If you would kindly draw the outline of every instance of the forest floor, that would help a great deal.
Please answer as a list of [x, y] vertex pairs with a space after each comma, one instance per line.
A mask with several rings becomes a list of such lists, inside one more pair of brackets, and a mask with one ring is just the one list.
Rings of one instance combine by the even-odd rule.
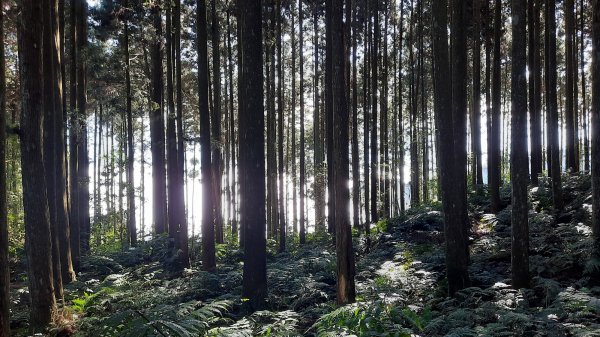
[[[487, 196], [481, 191], [470, 194], [470, 212], [472, 223], [470, 272], [472, 287], [461, 291], [453, 298], [447, 297], [444, 270], [443, 220], [437, 205], [410, 210], [399, 218], [377, 225], [367, 245], [365, 238], [355, 239], [357, 254], [357, 303], [342, 307], [335, 307], [335, 256], [331, 237], [312, 238], [307, 245], [290, 244], [290, 252], [268, 255], [269, 310], [246, 315], [243, 302], [240, 298], [242, 274], [241, 252], [232, 245], [218, 245], [218, 271], [214, 274], [199, 271], [199, 263], [179, 276], [170, 272], [167, 239], [153, 240], [136, 249], [104, 256], [92, 256], [83, 261], [80, 278], [65, 289], [66, 308], [54, 331], [54, 335], [100, 336], [466, 336], [600, 336], [600, 287], [592, 285], [588, 273], [600, 270], [600, 263], [588, 263], [591, 244], [589, 218], [591, 200], [589, 176], [574, 176], [565, 180], [565, 211], [557, 215], [551, 213], [551, 194], [547, 184], [531, 190], [530, 231], [530, 259], [533, 278], [530, 289], [514, 290], [510, 286], [510, 206], [495, 216], [487, 213]], [[13, 328], [26, 331], [27, 301], [25, 282], [13, 289]], [[509, 191], [505, 188], [502, 193], [508, 203]]]

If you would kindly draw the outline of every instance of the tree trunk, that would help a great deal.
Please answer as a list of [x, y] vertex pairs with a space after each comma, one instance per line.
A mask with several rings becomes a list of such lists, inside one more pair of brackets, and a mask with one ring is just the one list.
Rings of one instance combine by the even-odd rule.
[[578, 169], [576, 154], [577, 135], [575, 133], [575, 126], [577, 122], [575, 115], [575, 109], [576, 102], [574, 98], [576, 85], [575, 77], [577, 73], [575, 58], [576, 53], [575, 49], [575, 37], [574, 0], [565, 0], [564, 4], [565, 26], [565, 49], [566, 67], [565, 71], [566, 75], [565, 92], [565, 105], [566, 149], [567, 169], [577, 173]]
[[211, 135], [215, 141], [212, 147], [213, 185], [214, 195], [215, 229], [216, 229], [215, 238], [217, 243], [224, 243], [223, 216], [221, 199], [222, 189], [221, 183], [222, 179], [223, 162], [221, 144], [222, 144], [221, 125], [221, 85], [220, 66], [221, 62], [220, 49], [220, 35], [216, 5], [216, 0], [212, 0], [211, 10], [212, 18], [212, 36], [213, 68], [213, 93], [214, 97], [213, 101], [214, 107], [212, 117], [212, 130]]
[[299, 52], [300, 88], [300, 148], [300, 172], [299, 209], [300, 213], [299, 220], [300, 221], [299, 236], [300, 243], [304, 245], [306, 239], [305, 200], [306, 182], [305, 173], [305, 125], [304, 121], [305, 115], [304, 110], [305, 106], [304, 101], [304, 44], [303, 23], [304, 19], [303, 13], [302, 4], [303, 0], [298, 0], [299, 22], [299, 46], [300, 54]]
[[[336, 205], [349, 205], [350, 197], [348, 185], [349, 173], [349, 118], [347, 97], [344, 93], [346, 89], [346, 49], [344, 44], [343, 15], [343, 0], [327, 0], [326, 7], [329, 27], [328, 31], [330, 35], [327, 40], [330, 44], [331, 56], [330, 68], [325, 69], [330, 75], [332, 95], [328, 97], [332, 100], [331, 105], [333, 109], [334, 139], [334, 159], [333, 166], [335, 170], [335, 190]], [[354, 282], [355, 270], [355, 259], [352, 244], [352, 235], [349, 211], [348, 207], [336, 207], [335, 212], [336, 249], [337, 263], [337, 303], [341, 305], [355, 302], [355, 286]]]
[[70, 238], [72, 253], [73, 266], [76, 273], [79, 269], [81, 250], [81, 225], [79, 217], [79, 186], [78, 179], [79, 175], [78, 170], [79, 155], [78, 151], [79, 149], [77, 145], [80, 140], [80, 125], [77, 115], [77, 57], [78, 53], [77, 46], [78, 34], [76, 29], [77, 21], [77, 17], [76, 4], [78, 0], [71, 0], [70, 5], [71, 10], [70, 17], [71, 62], [70, 67], [70, 120], [69, 143], [69, 191], [70, 211], [69, 215], [70, 229]]
[[[454, 139], [452, 104], [452, 86], [454, 82], [447, 81], [451, 76], [448, 48], [447, 0], [438, 0], [433, 2], [432, 13], [433, 18], [432, 23], [434, 66], [435, 93], [434, 97], [437, 127], [439, 131], [438, 141], [440, 152], [440, 158], [439, 162], [441, 179], [442, 201], [444, 216], [444, 225], [446, 253], [446, 263], [449, 294], [453, 295], [457, 291], [468, 286], [469, 282], [467, 266], [468, 262], [468, 239], [465, 235], [465, 226], [459, 214], [460, 198], [456, 185], [456, 180], [459, 175], [458, 167], [455, 163], [457, 152], [455, 142], [449, 140]], [[455, 20], [459, 19], [454, 15]]]
[[154, 235], [159, 235], [167, 232], [167, 203], [166, 180], [165, 143], [165, 128], [162, 102], [163, 98], [162, 54], [162, 28], [161, 1], [157, 0], [151, 10], [151, 14], [155, 36], [151, 46], [152, 97], [152, 109], [150, 113], [150, 131], [152, 163], [153, 212], [154, 230]]
[[481, 142], [481, 5], [480, 1], [489, 1], [487, 0], [473, 0], [473, 64], [472, 105], [472, 119], [471, 132], [472, 140], [473, 166], [472, 181], [473, 185], [483, 185], [482, 157]]
[[265, 212], [264, 121], [263, 84], [262, 25], [262, 0], [237, 2], [240, 11], [239, 22], [241, 29], [242, 43], [240, 97], [244, 97], [239, 116], [240, 142], [240, 171], [243, 177], [241, 181], [240, 192], [243, 196], [241, 207], [241, 219], [246, 230], [242, 288], [242, 296], [249, 299], [248, 303], [251, 310], [258, 310], [263, 308], [267, 293], [266, 264]]
[[492, 90], [491, 123], [490, 137], [488, 155], [490, 156], [488, 170], [489, 168], [489, 184], [491, 203], [491, 210], [494, 214], [500, 211], [500, 195], [499, 193], [501, 181], [501, 137], [500, 133], [501, 107], [501, 62], [500, 47], [502, 36], [502, 27], [501, 0], [495, 0], [494, 19], [494, 37], [492, 75]]
[[326, 182], [325, 175], [325, 156], [323, 144], [322, 115], [320, 107], [321, 102], [319, 82], [320, 76], [319, 46], [318, 15], [318, 7], [316, 3], [313, 11], [314, 49], [314, 101], [314, 124], [313, 128], [314, 132], [313, 138], [314, 142], [315, 180], [314, 186], [315, 196], [315, 230], [318, 232], [325, 232], [325, 186]]
[[556, 53], [556, 26], [555, 1], [546, 0], [546, 10], [545, 14], [546, 32], [545, 56], [546, 76], [546, 95], [548, 122], [548, 131], [547, 133], [548, 141], [551, 151], [549, 154], [550, 158], [553, 199], [555, 210], [562, 210], [563, 206], [562, 196], [559, 133], [558, 119], [559, 119], [557, 103], [557, 76]]
[[77, 109], [80, 126], [77, 147], [78, 145], [78, 194], [79, 220], [81, 240], [81, 247], [82, 253], [89, 254], [90, 246], [90, 214], [89, 205], [90, 201], [89, 180], [89, 165], [87, 120], [87, 80], [86, 76], [87, 68], [85, 56], [88, 43], [87, 40], [87, 2], [84, 0], [79, 0], [78, 3], [77, 38]]
[[536, 186], [539, 182], [539, 176], [542, 172], [542, 148], [541, 139], [542, 135], [541, 126], [541, 111], [542, 107], [541, 88], [541, 66], [540, 45], [539, 41], [540, 37], [540, 10], [541, 4], [540, 0], [529, 0], [528, 9], [528, 22], [529, 28], [528, 32], [529, 40], [529, 65], [532, 75], [529, 82], [529, 103], [530, 121], [531, 125], [530, 129], [531, 147], [531, 182]]
[[349, 0], [351, 4], [352, 10], [351, 21], [346, 26], [352, 29], [351, 33], [352, 61], [352, 76], [351, 80], [352, 92], [352, 117], [351, 121], [352, 139], [351, 147], [352, 159], [352, 174], [353, 188], [352, 192], [353, 226], [355, 228], [361, 228], [360, 215], [360, 158], [359, 147], [358, 130], [359, 126], [358, 121], [358, 106], [357, 65], [357, 50], [358, 46], [357, 39], [357, 30], [355, 26], [357, 14], [356, 5], [355, 1]]
[[592, 226], [594, 242], [592, 256], [598, 260], [600, 257], [600, 0], [592, 0], [592, 66], [591, 70], [592, 78], [591, 131], [591, 144], [592, 194], [593, 198], [592, 217]]
[[277, 64], [278, 83], [277, 88], [277, 98], [278, 106], [277, 117], [278, 128], [277, 132], [278, 156], [279, 160], [278, 165], [278, 178], [279, 182], [278, 191], [279, 235], [279, 252], [284, 252], [286, 249], [286, 219], [284, 171], [285, 162], [284, 151], [284, 105], [285, 107], [283, 84], [284, 86], [283, 58], [282, 54], [283, 50], [282, 43], [282, 27], [283, 15], [281, 5], [281, 0], [277, 0], [276, 7], [276, 13], [277, 17], [276, 22]]
[[[126, 91], [126, 101], [127, 147], [127, 171], [126, 175], [127, 185], [127, 206], [128, 212], [127, 217], [128, 239], [128, 244], [134, 248], [137, 244], [136, 211], [135, 199], [134, 164], [135, 158], [134, 153], [135, 149], [134, 144], [132, 108], [131, 77], [130, 48], [129, 43], [129, 24], [127, 15], [124, 20], [124, 35], [125, 69]], [[125, 0], [124, 6], [128, 8], [128, 0]]]
[[370, 143], [371, 183], [370, 190], [371, 194], [370, 213], [371, 222], [375, 223], [379, 220], [378, 207], [378, 163], [377, 130], [377, 113], [378, 109], [377, 102], [378, 97], [377, 93], [379, 82], [379, 70], [378, 66], [380, 33], [379, 6], [379, 1], [374, 1], [373, 3], [372, 14], [374, 18], [374, 32], [372, 44], [373, 48], [372, 50], [371, 69], [372, 73], [371, 78], [372, 91], [371, 92], [372, 107], [371, 114], [371, 138]]
[[198, 81], [200, 128], [201, 166], [203, 208], [202, 209], [202, 269], [209, 271], [214, 271], [216, 267], [215, 247], [213, 185], [212, 172], [210, 114], [208, 97], [209, 93], [208, 72], [207, 31], [207, 17], [206, 0], [199, 0], [197, 10], [197, 25], [198, 39], [197, 43], [198, 53]]
[[46, 2], [43, 7], [43, 16], [44, 28], [42, 52], [43, 54], [43, 81], [44, 112], [43, 121], [43, 146], [45, 174], [49, 212], [49, 216], [52, 247], [52, 262], [55, 297], [58, 299], [63, 299], [62, 273], [61, 271], [59, 241], [58, 235], [59, 231], [57, 222], [58, 216], [58, 201], [57, 188], [56, 184], [57, 180], [56, 174], [57, 158], [55, 139], [55, 122], [56, 114], [59, 113], [62, 120], [62, 111], [55, 111], [55, 84], [56, 74], [54, 66], [55, 46], [52, 13], [53, 7], [51, 2]]
[[[10, 320], [9, 316], [10, 312], [10, 286], [9, 252], [8, 233], [7, 187], [6, 144], [6, 86], [5, 63], [4, 28], [4, 20], [3, 11], [0, 11], [0, 336], [9, 336], [10, 332]], [[0, 0], [0, 8], [3, 8], [3, 1]]]
[[27, 237], [26, 248], [27, 253], [29, 289], [32, 305], [30, 309], [30, 333], [43, 333], [51, 322], [56, 306], [53, 284], [52, 253], [52, 246], [46, 184], [43, 159], [43, 70], [42, 47], [43, 28], [42, 21], [42, 2], [30, 0], [23, 0], [22, 7], [19, 41], [21, 59], [20, 64], [22, 108], [21, 119], [21, 155], [23, 198], [25, 228]]
[[512, 0], [511, 10], [512, 14], [512, 50], [511, 57], [512, 61], [511, 84], [512, 117], [511, 122], [511, 153], [510, 168], [512, 200], [511, 225], [511, 266], [513, 287], [517, 289], [529, 287], [529, 266], [528, 193], [528, 167], [527, 116], [527, 81], [526, 77], [527, 63], [526, 47], [527, 43], [526, 28], [526, 4], [521, 0]]

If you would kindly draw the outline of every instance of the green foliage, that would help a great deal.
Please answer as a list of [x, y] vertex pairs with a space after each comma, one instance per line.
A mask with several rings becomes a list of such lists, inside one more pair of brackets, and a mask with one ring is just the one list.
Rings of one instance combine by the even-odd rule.
[[389, 223], [388, 219], [381, 219], [376, 223], [375, 227], [379, 233], [384, 233], [388, 231], [389, 227]]
[[431, 319], [431, 312], [427, 309], [420, 312], [417, 312], [407, 307], [399, 307], [391, 304], [387, 304], [383, 301], [376, 301], [374, 302], [365, 302], [348, 305], [339, 308], [321, 317], [312, 328], [316, 330], [318, 336], [346, 336], [350, 335], [365, 336], [381, 336], [410, 337], [416, 332], [421, 332]]
[[71, 302], [72, 302], [71, 309], [76, 312], [81, 314], [85, 313], [86, 309], [94, 305], [96, 299], [98, 299], [101, 295], [106, 294], [110, 294], [115, 292], [115, 290], [111, 288], [106, 287], [97, 292], [91, 294], [85, 291], [82, 297], [72, 299]]
[[211, 326], [218, 323], [222, 319], [222, 315], [229, 310], [231, 303], [227, 301], [216, 301], [205, 305], [197, 300], [185, 303], [172, 305], [160, 304], [148, 309], [131, 309], [117, 312], [111, 316], [101, 319], [83, 320], [84, 327], [92, 328], [93, 333], [102, 336], [129, 336], [133, 337], [140, 336], [165, 336], [188, 337], [205, 335]]
[[263, 337], [290, 337], [303, 336], [297, 330], [298, 321], [300, 317], [299, 314], [293, 311], [274, 312], [268, 311], [259, 311], [235, 323], [228, 327], [217, 328], [213, 329], [209, 332], [209, 336], [220, 337], [227, 337], [231, 336], [242, 337], [250, 336]]

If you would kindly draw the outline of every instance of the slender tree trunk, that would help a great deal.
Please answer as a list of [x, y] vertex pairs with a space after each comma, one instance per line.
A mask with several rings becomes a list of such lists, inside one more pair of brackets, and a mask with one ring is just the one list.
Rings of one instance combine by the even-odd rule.
[[318, 10], [316, 3], [313, 13], [314, 47], [314, 99], [314, 124], [313, 128], [314, 132], [313, 136], [315, 153], [314, 157], [315, 163], [315, 181], [314, 185], [315, 195], [315, 230], [318, 232], [325, 232], [325, 186], [326, 182], [325, 175], [325, 160], [324, 145], [322, 141], [323, 137], [322, 122], [322, 113], [320, 109], [321, 100], [319, 83], [320, 75], [319, 49]]
[[[128, 212], [127, 217], [128, 239], [128, 245], [135, 247], [137, 244], [137, 239], [135, 193], [134, 170], [134, 163], [135, 159], [134, 154], [135, 149], [134, 145], [133, 132], [132, 98], [131, 85], [131, 71], [129, 37], [129, 26], [128, 17], [124, 18], [124, 34], [125, 68], [126, 94], [126, 110], [127, 140], [127, 172], [126, 176], [127, 184], [127, 206]], [[124, 6], [128, 8], [128, 0], [125, 0]]]
[[61, 273], [60, 257], [58, 218], [58, 199], [56, 182], [57, 182], [56, 172], [55, 168], [58, 164], [55, 141], [55, 123], [56, 113], [62, 120], [62, 111], [55, 111], [55, 85], [56, 75], [54, 62], [56, 42], [54, 40], [54, 35], [52, 13], [53, 7], [51, 1], [45, 3], [42, 10], [43, 14], [44, 29], [42, 50], [43, 54], [43, 81], [44, 112], [43, 121], [43, 146], [45, 174], [49, 212], [49, 216], [52, 246], [52, 262], [55, 297], [58, 299], [63, 299], [62, 271]]
[[389, 16], [389, 0], [384, 0], [384, 23], [383, 46], [383, 72], [381, 80], [382, 90], [381, 100], [380, 137], [380, 151], [381, 155], [380, 176], [380, 188], [382, 196], [382, 208], [380, 212], [385, 219], [390, 219], [390, 169], [389, 146], [389, 120], [388, 101], [389, 81], [388, 40]]
[[555, 1], [546, 0], [546, 14], [545, 18], [546, 28], [546, 43], [545, 48], [546, 58], [546, 94], [548, 117], [548, 142], [551, 150], [550, 154], [553, 198], [554, 206], [556, 210], [562, 210], [563, 206], [561, 179], [560, 150], [559, 130], [558, 121], [559, 117], [557, 103], [557, 86], [556, 43], [556, 26]]
[[279, 179], [278, 194], [279, 232], [279, 252], [284, 252], [286, 249], [286, 219], [284, 171], [285, 162], [284, 151], [284, 105], [285, 107], [283, 84], [284, 86], [283, 58], [282, 54], [283, 50], [282, 43], [282, 27], [283, 15], [281, 5], [281, 0], [277, 0], [276, 7], [276, 22], [277, 64], [277, 72], [278, 76], [277, 91], [277, 98], [278, 106], [277, 117], [278, 128], [277, 132], [278, 156], [279, 160], [278, 165], [278, 181]]
[[583, 140], [584, 164], [584, 170], [589, 173], [590, 167], [590, 154], [589, 139], [588, 137], [589, 133], [588, 120], [589, 116], [587, 112], [586, 80], [585, 65], [586, 64], [584, 55], [585, 47], [584, 49], [585, 33], [585, 21], [584, 0], [580, 0], [580, 32], [581, 36], [580, 41], [580, 66], [581, 80], [582, 102], [582, 113], [581, 113], [583, 124], [582, 126], [584, 135]]
[[291, 113], [292, 111], [290, 133], [291, 131], [291, 153], [292, 151], [291, 160], [292, 172], [291, 176], [292, 184], [292, 219], [293, 217], [292, 226], [293, 232], [295, 235], [298, 231], [298, 210], [297, 195], [296, 168], [296, 156], [297, 152], [296, 147], [296, 60], [295, 19], [292, 8], [291, 17], [291, 27], [292, 60], [292, 96]]
[[70, 17], [71, 62], [70, 67], [70, 111], [71, 109], [69, 140], [69, 190], [70, 211], [69, 215], [70, 227], [70, 237], [72, 253], [73, 266], [75, 271], [79, 271], [79, 267], [81, 252], [81, 225], [79, 217], [79, 186], [78, 179], [79, 175], [78, 170], [79, 155], [78, 151], [79, 149], [77, 145], [80, 140], [80, 125], [77, 114], [77, 59], [78, 53], [77, 46], [78, 35], [76, 27], [77, 23], [77, 16], [76, 5], [78, 0], [71, 0], [70, 5], [71, 12]]
[[592, 226], [594, 242], [592, 256], [597, 259], [600, 258], [600, 0], [592, 0], [592, 67], [591, 71], [592, 77], [591, 130], [591, 166], [592, 172]]
[[213, 72], [213, 83], [214, 107], [212, 117], [212, 130], [211, 134], [216, 144], [212, 147], [213, 169], [213, 179], [215, 218], [215, 227], [216, 231], [215, 236], [217, 243], [224, 243], [223, 217], [221, 197], [222, 191], [222, 179], [223, 163], [221, 144], [222, 144], [221, 125], [221, 82], [220, 67], [221, 63], [220, 46], [220, 35], [216, 5], [216, 0], [212, 0], [211, 10], [212, 18]]
[[77, 47], [78, 51], [77, 56], [77, 107], [80, 125], [80, 132], [78, 145], [78, 181], [79, 185], [78, 192], [79, 202], [78, 200], [80, 229], [81, 239], [81, 247], [82, 253], [89, 253], [90, 247], [90, 213], [89, 206], [90, 202], [89, 179], [89, 165], [87, 120], [87, 78], [86, 74], [87, 70], [86, 52], [88, 43], [87, 40], [87, 2], [83, 0], [79, 0], [77, 26]]
[[528, 9], [528, 22], [529, 28], [528, 32], [529, 40], [529, 66], [532, 70], [532, 75], [529, 82], [529, 99], [531, 152], [531, 180], [534, 185], [539, 184], [539, 176], [542, 172], [542, 148], [541, 139], [542, 135], [541, 126], [541, 111], [542, 107], [541, 88], [541, 66], [540, 45], [539, 41], [540, 37], [540, 10], [541, 4], [540, 0], [529, 0]]
[[[9, 257], [8, 230], [7, 189], [6, 143], [6, 86], [5, 63], [4, 28], [4, 20], [3, 11], [0, 11], [0, 336], [9, 336], [10, 332], [10, 320], [9, 316], [10, 312], [10, 280]], [[3, 8], [3, 1], [0, 0], [0, 8]]]
[[325, 106], [326, 122], [327, 156], [327, 167], [328, 171], [327, 184], [327, 193], [328, 199], [327, 203], [328, 227], [328, 233], [335, 234], [335, 212], [336, 208], [335, 187], [335, 172], [333, 163], [334, 153], [334, 140], [333, 136], [334, 132], [333, 115], [332, 83], [331, 76], [332, 74], [326, 70], [331, 68], [332, 56], [333, 51], [331, 49], [332, 44], [331, 37], [331, 19], [330, 12], [326, 11], [325, 18], [326, 41], [325, 74]]
[[527, 63], [526, 47], [527, 43], [526, 28], [526, 3], [521, 0], [512, 0], [511, 12], [512, 16], [512, 50], [511, 57], [512, 61], [511, 86], [512, 115], [511, 124], [511, 175], [512, 206], [511, 219], [511, 248], [511, 266], [513, 287], [518, 289], [528, 287], [530, 278], [529, 273], [529, 266], [528, 193], [528, 173], [527, 110], [527, 81], [526, 77]]
[[167, 204], [166, 181], [165, 142], [165, 133], [163, 109], [163, 85], [162, 62], [162, 48], [161, 35], [162, 37], [161, 1], [157, 0], [151, 10], [151, 14], [155, 36], [151, 46], [152, 97], [152, 109], [150, 113], [150, 129], [152, 164], [153, 212], [154, 232], [156, 236], [167, 232]]
[[209, 271], [214, 271], [216, 267], [215, 246], [213, 191], [212, 167], [211, 154], [211, 140], [210, 117], [208, 94], [209, 85], [208, 78], [207, 25], [207, 17], [206, 0], [199, 0], [197, 10], [197, 25], [198, 39], [197, 43], [198, 53], [198, 81], [200, 128], [201, 166], [203, 208], [202, 209], [202, 269]]
[[358, 98], [357, 75], [357, 51], [358, 47], [357, 38], [357, 31], [355, 27], [357, 13], [355, 1], [349, 0], [352, 8], [351, 22], [347, 26], [352, 29], [351, 35], [352, 37], [351, 43], [352, 51], [352, 76], [351, 80], [352, 92], [352, 117], [351, 122], [352, 128], [352, 141], [351, 145], [352, 161], [352, 172], [353, 188], [352, 192], [353, 218], [353, 227], [357, 228], [361, 228], [360, 217], [360, 158], [359, 147], [358, 130], [359, 126], [358, 121]]
[[23, 199], [25, 227], [27, 238], [26, 246], [28, 266], [29, 291], [31, 298], [30, 317], [29, 321], [31, 334], [44, 332], [51, 321], [56, 307], [53, 284], [52, 253], [52, 245], [50, 229], [50, 221], [43, 159], [43, 69], [42, 46], [43, 37], [42, 2], [30, 0], [25, 0], [21, 2], [22, 9], [19, 39], [20, 56], [21, 94], [22, 100], [21, 125], [21, 156]]
[[[365, 47], [365, 52], [363, 64], [363, 138], [363, 170], [364, 192], [365, 234], [369, 235], [370, 227], [370, 146], [370, 140], [369, 136], [370, 128], [370, 115], [369, 111], [370, 107], [369, 101], [370, 81], [370, 56], [371, 54], [369, 50], [371, 37], [370, 28], [370, 19], [365, 21], [364, 25]], [[369, 14], [369, 2], [367, 2], [365, 12]]]
[[241, 82], [239, 95], [244, 98], [239, 116], [240, 140], [240, 167], [243, 177], [241, 181], [240, 191], [243, 196], [241, 207], [241, 219], [246, 230], [242, 288], [242, 296], [249, 299], [248, 303], [251, 310], [258, 310], [263, 308], [267, 292], [265, 224], [265, 196], [264, 137], [263, 66], [262, 43], [262, 0], [238, 2], [240, 12], [239, 21], [241, 28], [242, 43]]
[[577, 172], [576, 144], [577, 141], [575, 131], [576, 118], [575, 117], [575, 108], [574, 91], [576, 86], [575, 77], [577, 72], [575, 60], [576, 51], [575, 50], [575, 37], [574, 0], [565, 0], [564, 4], [565, 26], [565, 52], [566, 64], [565, 103], [566, 144], [566, 150], [567, 168], [573, 172]]
[[[334, 137], [334, 160], [333, 165], [336, 172], [335, 189], [336, 205], [349, 205], [350, 197], [348, 185], [349, 173], [349, 118], [347, 96], [343, 94], [346, 89], [346, 49], [344, 44], [343, 15], [343, 0], [327, 0], [326, 7], [329, 27], [328, 32], [330, 36], [326, 39], [330, 42], [331, 58], [330, 67], [325, 70], [331, 73], [329, 77], [333, 96], [329, 96], [333, 110], [333, 120], [335, 132]], [[355, 261], [352, 240], [350, 217], [348, 207], [337, 207], [335, 211], [336, 248], [337, 262], [337, 304], [344, 304], [355, 302], [355, 286], [354, 282], [355, 268]]]
[[491, 211], [496, 214], [500, 209], [500, 196], [499, 192], [501, 181], [501, 154], [500, 150], [501, 144], [500, 126], [501, 114], [501, 62], [500, 47], [502, 36], [502, 31], [501, 0], [495, 0], [494, 19], [494, 42], [493, 51], [492, 90], [491, 122], [490, 139], [488, 153], [490, 157], [489, 164], [489, 183], [491, 202]]
[[472, 90], [473, 94], [472, 101], [472, 122], [471, 129], [473, 156], [473, 171], [472, 178], [473, 185], [483, 185], [482, 157], [481, 142], [481, 1], [489, 1], [487, 0], [473, 0], [473, 79]]
[[305, 192], [306, 188], [305, 167], [305, 125], [304, 121], [305, 115], [304, 110], [305, 106], [304, 101], [304, 42], [303, 23], [304, 19], [302, 5], [302, 0], [298, 0], [299, 22], [299, 50], [300, 86], [300, 146], [300, 186], [299, 194], [300, 228], [299, 233], [300, 243], [304, 244], [306, 240], [306, 230], [305, 207]]
[[380, 29], [379, 10], [379, 1], [373, 2], [372, 14], [374, 18], [374, 27], [373, 44], [371, 64], [372, 68], [371, 83], [372, 87], [371, 98], [372, 102], [370, 143], [371, 183], [370, 190], [371, 194], [370, 213], [371, 222], [375, 223], [379, 220], [378, 207], [378, 161], [377, 130], [378, 110], [377, 101], [378, 97], [377, 93], [379, 82], [379, 68], [378, 64], [379, 52]]
[[231, 207], [232, 209], [232, 217], [231, 230], [234, 237], [237, 238], [238, 234], [237, 221], [237, 191], [236, 184], [237, 180], [236, 159], [236, 145], [235, 120], [233, 78], [233, 61], [231, 41], [231, 32], [230, 13], [228, 9], [227, 14], [227, 43], [229, 71], [228, 75], [229, 81], [229, 102], [230, 118], [229, 122], [230, 128], [231, 165], [232, 175], [231, 173], [232, 201]]

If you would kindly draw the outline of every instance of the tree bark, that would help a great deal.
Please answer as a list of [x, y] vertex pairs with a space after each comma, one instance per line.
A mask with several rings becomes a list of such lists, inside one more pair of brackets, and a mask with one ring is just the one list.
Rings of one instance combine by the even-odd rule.
[[211, 142], [210, 116], [208, 96], [209, 83], [207, 42], [207, 17], [206, 0], [199, 0], [197, 10], [197, 25], [198, 39], [197, 43], [198, 53], [198, 82], [200, 125], [201, 167], [203, 208], [202, 209], [202, 269], [209, 271], [214, 271], [216, 267], [215, 246], [214, 218], [213, 181], [212, 177]]
[[575, 58], [576, 53], [575, 49], [575, 37], [574, 0], [565, 0], [564, 4], [565, 26], [565, 54], [566, 62], [565, 105], [565, 113], [566, 149], [567, 169], [577, 173], [578, 169], [578, 161], [576, 153], [577, 136], [575, 133], [575, 126], [577, 122], [575, 113], [576, 107], [575, 94], [576, 82], [575, 77], [577, 73]]
[[527, 63], [526, 47], [527, 43], [526, 28], [526, 4], [521, 0], [512, 0], [511, 10], [512, 14], [512, 43], [511, 100], [512, 104], [511, 135], [511, 153], [510, 168], [512, 201], [511, 224], [511, 241], [512, 245], [511, 254], [511, 266], [513, 287], [517, 289], [528, 287], [530, 278], [529, 273], [529, 266], [528, 193], [528, 173], [527, 110], [527, 81], [526, 77]]
[[215, 238], [217, 243], [224, 243], [223, 217], [221, 200], [222, 188], [222, 180], [223, 160], [222, 156], [221, 113], [221, 76], [220, 72], [221, 68], [220, 41], [220, 35], [216, 5], [216, 0], [212, 0], [211, 8], [212, 20], [212, 36], [213, 68], [213, 101], [214, 107], [212, 115], [212, 130], [211, 135], [215, 141], [212, 142], [213, 188], [214, 192], [215, 226], [216, 231]]
[[542, 172], [542, 148], [541, 111], [542, 107], [541, 86], [541, 66], [540, 45], [539, 41], [540, 37], [540, 14], [541, 0], [529, 0], [528, 9], [528, 22], [529, 28], [528, 32], [529, 40], [529, 66], [532, 70], [532, 75], [529, 82], [529, 110], [530, 114], [531, 162], [531, 182], [536, 186], [539, 182], [539, 176]]
[[483, 185], [482, 157], [481, 144], [481, 1], [489, 1], [487, 0], [473, 0], [473, 64], [472, 105], [472, 120], [471, 131], [472, 141], [473, 163], [472, 181], [473, 185]]
[[335, 170], [335, 195], [337, 208], [335, 210], [336, 249], [337, 263], [337, 303], [341, 305], [355, 302], [355, 286], [354, 282], [355, 270], [355, 260], [354, 256], [349, 208], [350, 197], [348, 184], [349, 174], [349, 126], [348, 97], [344, 94], [346, 89], [346, 49], [344, 43], [343, 14], [343, 0], [327, 0], [326, 5], [327, 14], [330, 19], [328, 32], [331, 36], [327, 39], [330, 44], [331, 56], [330, 68], [325, 69], [330, 73], [332, 95], [328, 97], [332, 100], [334, 132], [334, 159], [333, 166]]
[[501, 60], [500, 47], [502, 36], [502, 27], [501, 0], [495, 0], [494, 17], [494, 37], [492, 75], [492, 91], [491, 122], [490, 139], [488, 153], [490, 157], [489, 164], [489, 183], [491, 203], [491, 212], [496, 213], [500, 211], [501, 204], [499, 191], [501, 182], [501, 153], [500, 149], [501, 143], [500, 127], [501, 107]]
[[242, 288], [242, 296], [247, 299], [251, 310], [258, 310], [264, 307], [267, 290], [266, 265], [265, 212], [264, 118], [263, 86], [262, 21], [262, 0], [255, 1], [239, 1], [238, 6], [240, 11], [239, 22], [241, 29], [241, 43], [242, 53], [241, 58], [240, 97], [244, 97], [239, 116], [240, 144], [240, 171], [243, 177], [241, 181], [240, 192], [243, 196], [241, 207], [241, 220], [246, 230]]
[[[5, 63], [4, 28], [4, 20], [3, 11], [0, 11], [0, 336], [9, 336], [10, 332], [10, 320], [9, 316], [10, 312], [10, 294], [9, 290], [10, 282], [9, 255], [8, 230], [7, 188], [6, 151], [6, 86]], [[3, 8], [3, 1], [0, 0], [0, 8]]]
[[26, 248], [28, 259], [28, 270], [29, 290], [31, 298], [30, 319], [30, 333], [44, 333], [52, 319], [56, 306], [53, 284], [52, 255], [52, 246], [50, 228], [50, 217], [48, 207], [46, 183], [43, 159], [43, 70], [42, 47], [43, 34], [42, 3], [34, 0], [25, 0], [21, 3], [22, 7], [19, 41], [20, 52], [21, 56], [20, 65], [22, 105], [21, 121], [21, 161], [23, 177], [23, 203], [25, 215], [25, 228], [27, 237]]
[[165, 124], [163, 112], [163, 84], [162, 61], [162, 44], [161, 39], [162, 33], [162, 26], [161, 1], [157, 0], [151, 10], [151, 15], [155, 36], [151, 46], [151, 56], [152, 96], [151, 94], [152, 105], [150, 115], [150, 136], [151, 140], [153, 207], [154, 235], [160, 235], [167, 232], [167, 203], [166, 180], [165, 143]]
[[591, 128], [591, 159], [592, 181], [592, 226], [594, 243], [592, 255], [596, 259], [600, 258], [600, 0], [592, 0], [592, 66], [591, 70], [592, 78]]
[[302, 0], [298, 0], [299, 22], [299, 46], [300, 54], [299, 52], [300, 87], [300, 135], [300, 168], [299, 177], [300, 181], [299, 192], [299, 222], [300, 220], [299, 237], [300, 243], [304, 244], [306, 240], [305, 199], [306, 183], [305, 172], [305, 126], [304, 120], [305, 116], [304, 87], [304, 44], [303, 21], [304, 21], [302, 5]]
[[557, 76], [556, 53], [556, 27], [555, 2], [550, 0], [546, 0], [545, 16], [546, 32], [545, 56], [546, 78], [546, 94], [548, 126], [547, 136], [548, 138], [547, 142], [550, 147], [550, 174], [552, 181], [553, 204], [556, 210], [562, 210], [563, 206], [562, 194], [559, 137], [559, 130], [558, 121], [559, 117], [557, 103]]

